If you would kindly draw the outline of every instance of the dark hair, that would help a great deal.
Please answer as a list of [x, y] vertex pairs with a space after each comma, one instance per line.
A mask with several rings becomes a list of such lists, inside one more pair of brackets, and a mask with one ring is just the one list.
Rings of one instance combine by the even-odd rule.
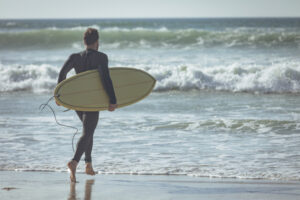
[[86, 45], [90, 45], [94, 43], [99, 39], [99, 35], [97, 30], [93, 28], [89, 28], [85, 31], [84, 36], [84, 42]]

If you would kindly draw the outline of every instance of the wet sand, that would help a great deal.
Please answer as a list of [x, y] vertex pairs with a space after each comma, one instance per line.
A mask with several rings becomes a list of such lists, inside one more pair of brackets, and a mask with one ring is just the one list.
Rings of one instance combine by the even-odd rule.
[[85, 199], [144, 199], [142, 200], [151, 199], [190, 199], [211, 199], [241, 199], [245, 200], [252, 199], [258, 200], [263, 199], [281, 200], [296, 199], [300, 197], [300, 181], [294, 181], [284, 182], [265, 180], [252, 180], [230, 179], [205, 178], [182, 176], [162, 176], [140, 175], [106, 175], [98, 174], [95, 176], [90, 176], [83, 174], [77, 174], [78, 183], [74, 184], [69, 181], [69, 175], [65, 172], [28, 172], [0, 171], [0, 194], [1, 200], [16, 199], [28, 200], [39, 199], [49, 200], [56, 199], [66, 199], [70, 200]]

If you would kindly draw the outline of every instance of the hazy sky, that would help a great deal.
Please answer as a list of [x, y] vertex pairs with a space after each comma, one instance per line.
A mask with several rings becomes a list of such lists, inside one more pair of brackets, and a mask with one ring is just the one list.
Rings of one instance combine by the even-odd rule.
[[0, 0], [0, 19], [9, 18], [139, 18], [172, 17], [300, 17], [300, 0]]

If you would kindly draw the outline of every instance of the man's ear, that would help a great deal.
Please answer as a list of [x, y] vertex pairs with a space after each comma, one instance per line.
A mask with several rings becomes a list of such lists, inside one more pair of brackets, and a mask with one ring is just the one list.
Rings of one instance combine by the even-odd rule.
[[99, 45], [99, 40], [97, 40], [96, 45], [98, 51]]

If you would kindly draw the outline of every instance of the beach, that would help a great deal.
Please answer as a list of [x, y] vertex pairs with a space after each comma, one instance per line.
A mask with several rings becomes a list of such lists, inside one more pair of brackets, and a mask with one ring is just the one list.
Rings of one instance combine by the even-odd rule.
[[[93, 177], [82, 174], [78, 174], [78, 183], [75, 184], [69, 181], [67, 173], [49, 172], [24, 172], [24, 173], [9, 171], [4, 172], [0, 171], [1, 178], [0, 183], [1, 188], [0, 195], [2, 200], [15, 199], [20, 199], [29, 200], [40, 199], [48, 200], [55, 199], [66, 199], [70, 200], [81, 199], [89, 200], [90, 199], [113, 199], [118, 200], [125, 199], [159, 199], [163, 200], [172, 199], [225, 199], [240, 199], [244, 200], [253, 199], [260, 200], [267, 199], [282, 200], [294, 200], [298, 198], [300, 194], [300, 182], [284, 182], [276, 181], [254, 180], [221, 179], [213, 178], [206, 178], [179, 176], [156, 176], [134, 175], [104, 175], [98, 174]], [[8, 190], [4, 188], [13, 188]]]
[[[132, 199], [136, 198], [155, 199], [295, 199], [299, 193], [300, 169], [300, 36], [300, 18], [192, 18], [190, 19], [90, 19], [0, 20], [0, 165], [1, 199], [27, 198], [46, 199], [74, 198], [70, 196], [70, 183], [67, 172], [66, 164], [73, 156], [77, 141], [82, 131], [82, 125], [74, 111], [57, 106], [53, 100], [49, 102], [54, 112], [47, 107], [43, 110], [38, 109], [40, 105], [47, 102], [53, 95], [59, 72], [63, 64], [71, 54], [84, 50], [82, 35], [89, 26], [99, 30], [100, 38], [100, 50], [108, 55], [109, 67], [129, 67], [143, 70], [152, 75], [157, 81], [152, 93], [141, 101], [113, 112], [101, 111], [98, 125], [95, 131], [92, 155], [93, 166], [99, 173], [95, 178], [84, 175], [83, 155], [77, 170], [79, 182], [76, 186], [76, 198], [83, 198], [93, 178], [95, 184], [90, 187], [93, 199]], [[54, 114], [58, 122], [74, 128], [60, 126], [56, 123]], [[68, 77], [74, 75], [75, 71], [70, 71]], [[4, 190], [10, 187], [17, 189]]]

